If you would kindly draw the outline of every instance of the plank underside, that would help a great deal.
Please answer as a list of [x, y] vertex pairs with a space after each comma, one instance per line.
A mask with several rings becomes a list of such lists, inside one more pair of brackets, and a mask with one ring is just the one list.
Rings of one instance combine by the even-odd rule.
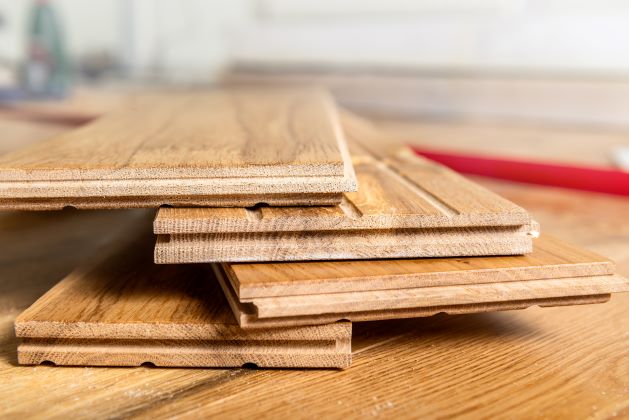
[[537, 231], [537, 226], [521, 226], [439, 229], [409, 229], [349, 231], [234, 233], [183, 235], [158, 235], [155, 247], [155, 263], [162, 264], [223, 262], [245, 262], [335, 260], [438, 257], [502, 255], [517, 255], [529, 253], [533, 250], [533, 239]]
[[343, 197], [341, 193], [327, 194], [266, 194], [262, 197], [258, 195], [192, 196], [185, 197], [160, 195], [156, 196], [130, 197], [73, 197], [51, 198], [0, 199], [0, 210], [18, 211], [23, 210], [59, 210], [69, 207], [80, 209], [111, 209], [134, 208], [156, 208], [162, 206], [206, 206], [245, 207], [256, 206], [262, 203], [274, 206], [302, 205], [307, 206], [331, 206], [337, 204]]
[[503, 302], [486, 302], [475, 304], [439, 306], [422, 308], [392, 309], [374, 311], [344, 312], [314, 315], [265, 318], [258, 318], [249, 314], [241, 313], [239, 320], [241, 327], [251, 330], [312, 325], [319, 325], [346, 320], [357, 322], [400, 319], [429, 317], [441, 314], [456, 315], [516, 310], [521, 310], [536, 306], [543, 307], [551, 307], [595, 304], [604, 303], [610, 300], [611, 294], [600, 295], [536, 299], [507, 301]]
[[391, 143], [365, 121], [346, 113], [342, 117], [343, 127], [348, 138], [353, 162], [360, 187], [357, 192], [346, 193], [341, 203], [333, 207], [293, 207], [281, 208], [267, 207], [245, 208], [194, 208], [160, 209], [154, 223], [154, 233], [159, 234], [190, 234], [264, 232], [340, 231], [467, 227], [524, 225], [531, 222], [528, 213], [522, 208], [452, 171], [442, 166], [412, 154], [406, 149], [395, 148], [386, 152], [378, 151], [385, 144]]
[[[326, 93], [315, 89], [234, 89], [209, 92], [143, 97], [89, 124], [41, 143], [0, 157], [0, 208], [43, 209], [47, 199], [54, 199], [56, 207], [73, 206], [85, 208], [103, 208], [105, 198], [112, 198], [119, 206], [155, 205], [159, 197], [170, 199], [157, 204], [184, 205], [254, 205], [261, 202], [276, 205], [294, 205], [339, 203], [342, 192], [356, 191], [356, 179], [333, 101]], [[274, 202], [265, 199], [266, 194], [279, 196]]]
[[122, 243], [103, 253], [100, 260], [72, 272], [19, 316], [15, 322], [16, 336], [22, 340], [18, 350], [19, 363], [27, 364], [49, 361], [59, 365], [134, 366], [147, 362], [160, 366], [194, 366], [213, 367], [240, 366], [246, 363], [253, 363], [261, 367], [347, 367], [351, 361], [351, 324], [347, 322], [316, 326], [252, 331], [244, 331], [238, 325], [210, 267], [199, 265], [156, 266], [152, 262], [152, 234], [144, 231], [140, 238]]
[[377, 260], [294, 262], [284, 263], [223, 263], [222, 267], [228, 275], [230, 281], [240, 299], [334, 293], [405, 289], [440, 286], [475, 284], [590, 276], [614, 275], [614, 264], [606, 258], [582, 248], [570, 244], [543, 233], [535, 242], [533, 252], [526, 255], [458, 258], [436, 258]]

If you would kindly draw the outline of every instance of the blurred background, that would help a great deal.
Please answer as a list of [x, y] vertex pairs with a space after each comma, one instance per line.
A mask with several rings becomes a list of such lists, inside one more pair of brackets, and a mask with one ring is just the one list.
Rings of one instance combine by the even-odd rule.
[[[116, 104], [121, 94], [149, 89], [168, 89], [231, 84], [293, 84], [314, 83], [328, 86], [341, 105], [367, 116], [395, 136], [425, 152], [432, 151], [537, 162], [551, 162], [621, 171], [629, 166], [629, 23], [629, 2], [622, 0], [263, 0], [73, 0], [29, 1], [0, 0], [0, 99], [6, 111], [18, 109], [48, 120], [51, 114], [66, 121], [100, 114]], [[610, 178], [609, 182], [627, 182], [627, 178]]]

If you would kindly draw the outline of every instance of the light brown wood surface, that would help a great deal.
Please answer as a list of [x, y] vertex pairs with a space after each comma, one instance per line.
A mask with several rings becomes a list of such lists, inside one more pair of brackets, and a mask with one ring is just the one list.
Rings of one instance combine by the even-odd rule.
[[525, 256], [505, 257], [461, 258], [302, 263], [232, 264], [215, 265], [214, 269], [240, 325], [244, 328], [263, 328], [284, 326], [313, 325], [345, 319], [355, 321], [369, 321], [433, 315], [439, 313], [472, 313], [476, 311], [519, 309], [534, 305], [553, 306], [553, 301], [563, 306], [570, 302], [558, 298], [574, 298], [576, 304], [591, 303], [587, 298], [629, 291], [629, 280], [615, 275], [613, 265], [602, 257], [551, 238], [540, 240], [532, 254]]
[[[395, 296], [378, 294], [374, 296], [366, 292], [350, 296], [346, 294], [339, 298], [330, 294], [323, 299], [301, 297], [301, 306], [295, 305], [297, 299], [279, 298], [270, 303], [271, 298], [265, 298], [244, 302], [239, 300], [228, 281], [217, 272], [217, 276], [239, 325], [248, 330], [316, 325], [335, 323], [341, 320], [350, 320], [354, 322], [368, 321], [397, 320], [412, 318], [432, 317], [439, 314], [456, 315], [501, 311], [520, 310], [535, 306], [544, 307], [597, 304], [609, 301], [610, 295], [599, 291], [617, 288], [626, 291], [628, 283], [623, 279], [611, 279], [612, 284], [600, 285], [601, 281], [590, 280], [587, 288], [595, 294], [584, 294], [580, 296], [548, 297], [537, 297], [524, 287], [511, 287], [503, 288], [503, 284], [488, 290], [475, 290], [468, 287], [467, 292], [488, 294], [472, 303], [459, 303], [455, 301], [475, 300], [463, 295], [464, 290], [458, 289], [459, 295], [454, 295], [455, 290], [436, 290], [435, 294], [423, 293], [418, 300], [416, 294], [400, 292]], [[419, 301], [426, 297], [431, 297], [431, 306], [417, 306]], [[506, 300], [493, 301], [501, 290], [509, 294]], [[518, 294], [528, 297], [518, 299]], [[444, 299], [450, 303], [443, 304]], [[545, 296], [544, 292], [537, 295]]]
[[18, 361], [22, 364], [38, 364], [45, 361], [58, 365], [137, 366], [143, 363], [151, 363], [157, 366], [208, 367], [238, 367], [248, 363], [263, 367], [347, 367], [351, 362], [351, 325], [347, 322], [302, 328], [288, 328], [247, 332], [239, 328], [211, 270], [204, 266], [157, 266], [152, 263], [152, 237], [148, 229], [125, 232], [126, 237], [94, 258], [93, 262], [77, 268], [20, 315], [15, 322], [16, 336], [22, 340], [18, 348]]
[[[629, 343], [625, 331], [629, 331], [629, 293], [617, 294], [607, 304], [550, 308], [531, 307], [527, 310], [361, 323], [353, 324], [353, 367], [342, 371], [295, 370], [106, 368], [18, 366], [13, 325], [15, 317], [79, 264], [90, 258], [113, 229], [122, 229], [126, 211], [108, 213], [65, 211], [45, 213], [0, 213], [0, 342], [0, 409], [4, 417], [87, 417], [184, 418], [215, 417], [227, 418], [366, 417], [479, 418], [619, 418], [628, 417]], [[624, 198], [474, 179], [525, 208], [543, 225], [545, 231], [615, 260], [620, 274], [629, 276], [629, 222], [629, 202]], [[553, 130], [547, 130], [547, 137], [552, 140]], [[508, 136], [496, 136], [501, 141], [508, 141]]]
[[522, 208], [451, 170], [441, 165], [410, 153], [409, 149], [398, 145], [365, 120], [344, 111], [342, 120], [360, 189], [356, 192], [346, 193], [340, 205], [332, 207], [280, 207], [232, 208], [161, 208], [154, 222], [154, 233], [159, 234], [175, 234], [314, 231], [331, 230], [335, 231], [436, 228], [495, 226], [519, 226], [531, 223], [530, 215]]
[[298, 204], [331, 204], [340, 202], [342, 192], [356, 191], [356, 182], [333, 100], [323, 91], [305, 88], [272, 90], [256, 89], [222, 90], [200, 93], [143, 96], [91, 123], [42, 143], [12, 152], [0, 158], [0, 209], [47, 209], [71, 206], [84, 208], [103, 207], [107, 208], [170, 205], [254, 205], [260, 202], [279, 205]]
[[[234, 311], [242, 328], [262, 328], [307, 325], [314, 325], [342, 320], [361, 321], [370, 321], [434, 315], [438, 313], [470, 313], [487, 310], [482, 304], [504, 303], [500, 310], [517, 309], [534, 305], [536, 300], [549, 299], [541, 306], [552, 306], [552, 298], [591, 296], [600, 296], [629, 291], [629, 282], [624, 278], [617, 276], [598, 276], [592, 277], [567, 278], [558, 280], [531, 280], [523, 282], [513, 282], [477, 285], [440, 287], [434, 287], [423, 289], [405, 289], [394, 292], [354, 292], [330, 295], [295, 296], [276, 298], [259, 298], [251, 301], [235, 302], [244, 304], [247, 309]], [[231, 300], [237, 298], [227, 291], [229, 284], [224, 289]], [[560, 304], [565, 305], [565, 301], [560, 300]]]
[[227, 274], [231, 284], [240, 299], [365, 291], [389, 290], [502, 282], [590, 276], [614, 275], [614, 264], [606, 258], [585, 249], [560, 240], [550, 235], [541, 235], [535, 242], [534, 251], [528, 255], [497, 257], [401, 259], [389, 260], [328, 261], [282, 263], [225, 263], [221, 266]]
[[4, 154], [17, 148], [24, 147], [38, 142], [45, 138], [50, 137], [73, 129], [64, 124], [54, 123], [39, 123], [35, 124], [31, 121], [19, 118], [6, 110], [0, 110], [0, 129], [3, 135], [2, 141], [0, 141], [0, 154]]
[[160, 209], [154, 223], [154, 231], [159, 235], [155, 251], [155, 262], [163, 264], [213, 262], [326, 260], [347, 259], [437, 257], [485, 255], [515, 255], [531, 252], [533, 239], [539, 229], [524, 209], [440, 165], [410, 154], [408, 148], [401, 148], [365, 121], [346, 112], [343, 116], [343, 125], [350, 141], [350, 148], [360, 187], [358, 192], [345, 194], [342, 204], [334, 207], [188, 208]]
[[533, 239], [537, 232], [537, 226], [533, 224], [520, 227], [439, 229], [420, 230], [412, 229], [383, 231], [373, 230], [342, 232], [333, 231], [313, 232], [296, 232], [225, 234], [167, 235], [159, 235], [155, 247], [155, 262], [159, 264], [202, 263], [213, 262], [334, 260], [432, 257], [495, 255], [517, 255], [531, 252]]

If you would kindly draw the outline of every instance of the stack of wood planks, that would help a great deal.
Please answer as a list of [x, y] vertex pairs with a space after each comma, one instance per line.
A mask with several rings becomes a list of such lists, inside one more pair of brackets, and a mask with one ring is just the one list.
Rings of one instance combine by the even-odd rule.
[[419, 157], [377, 131], [368, 121], [338, 109], [328, 94], [316, 88], [234, 88], [206, 92], [143, 96], [75, 130], [0, 157], [0, 209], [28, 210], [159, 207], [153, 221], [139, 220], [82, 267], [78, 267], [15, 320], [20, 364], [136, 366], [146, 363], [162, 366], [228, 367], [233, 366], [346, 368], [351, 364], [351, 322], [431, 316], [440, 312], [455, 314], [606, 302], [612, 293], [629, 291], [629, 281], [615, 274], [613, 263], [604, 258], [544, 234], [526, 210], [440, 165]]

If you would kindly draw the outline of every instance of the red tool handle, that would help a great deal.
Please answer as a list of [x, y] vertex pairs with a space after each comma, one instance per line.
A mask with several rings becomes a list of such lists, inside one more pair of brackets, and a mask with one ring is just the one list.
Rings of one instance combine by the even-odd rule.
[[415, 153], [440, 163], [459, 172], [513, 181], [574, 189], [612, 194], [624, 196], [629, 196], [629, 172], [605, 168], [579, 166], [563, 164], [526, 161], [510, 158], [494, 157], [490, 158], [476, 155], [437, 150], [411, 146]]

